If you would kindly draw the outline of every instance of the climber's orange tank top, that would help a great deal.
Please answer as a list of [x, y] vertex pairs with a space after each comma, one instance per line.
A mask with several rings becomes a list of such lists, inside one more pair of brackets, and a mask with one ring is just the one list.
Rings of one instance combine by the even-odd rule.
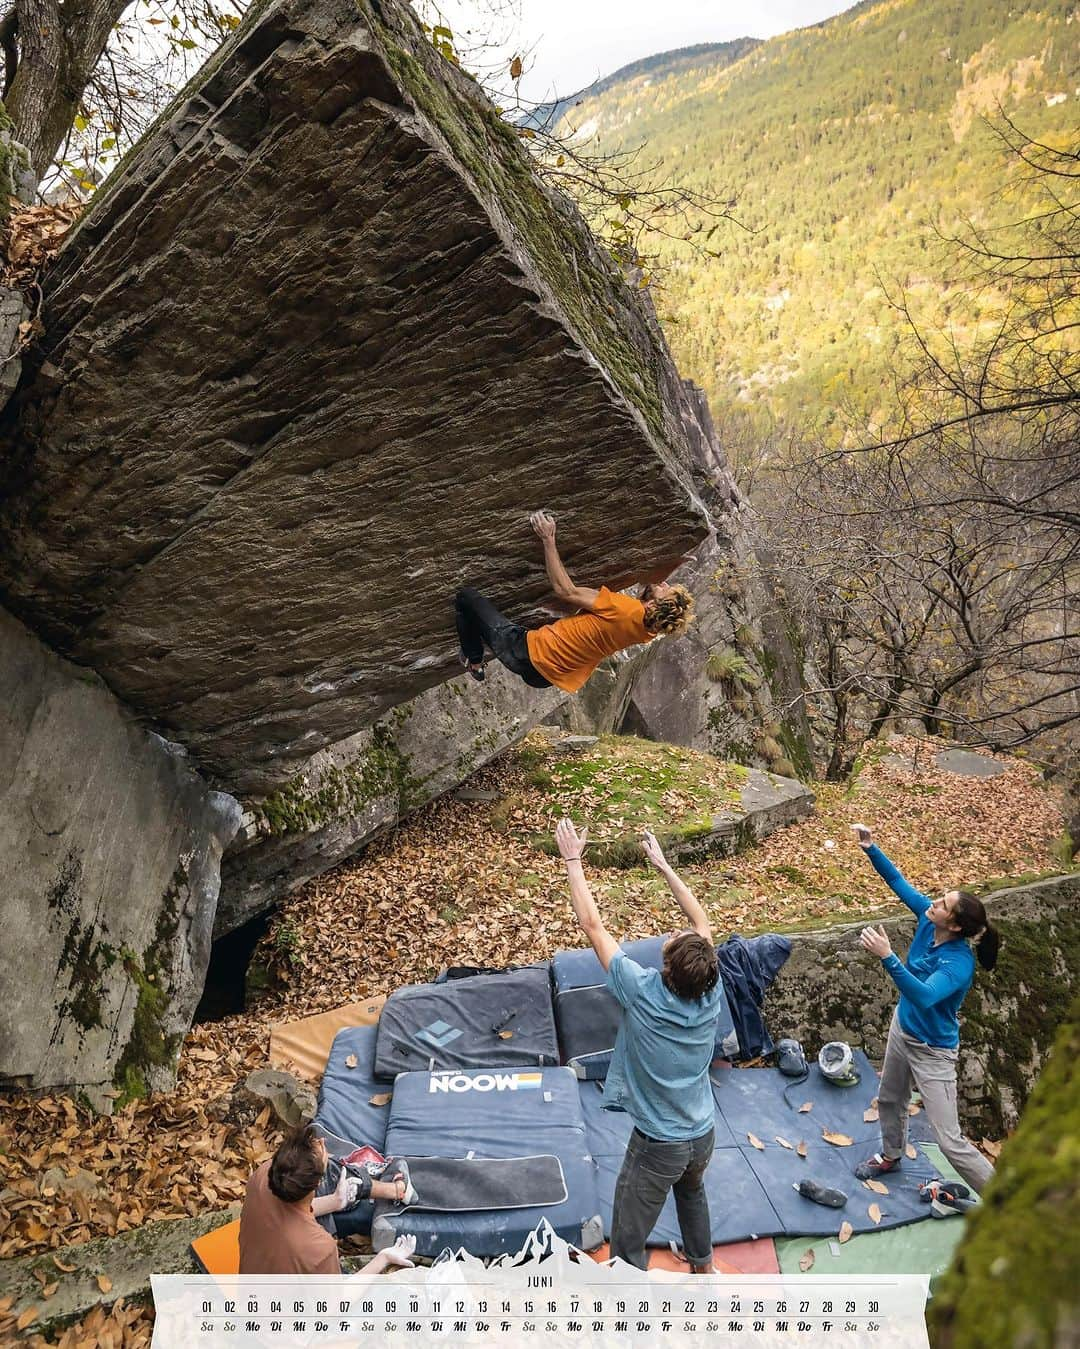
[[644, 605], [640, 600], [601, 587], [593, 610], [560, 620], [527, 632], [527, 642], [530, 659], [535, 667], [550, 683], [567, 692], [575, 692], [583, 686], [600, 662], [621, 649], [650, 641], [653, 636], [644, 626]]

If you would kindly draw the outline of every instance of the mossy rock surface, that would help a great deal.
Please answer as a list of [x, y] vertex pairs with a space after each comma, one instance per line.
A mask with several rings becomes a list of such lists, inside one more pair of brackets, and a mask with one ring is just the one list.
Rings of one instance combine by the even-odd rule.
[[969, 1218], [967, 1234], [927, 1311], [932, 1344], [938, 1349], [994, 1349], [1013, 1345], [1025, 1349], [1048, 1349], [1080, 1343], [1080, 1235], [1078, 1179], [1080, 1168], [1080, 1002], [1077, 997], [1060, 1029], [1049, 1059], [1025, 1109], [1016, 1134], [1006, 1142], [982, 1203]]
[[593, 866], [632, 867], [643, 864], [639, 840], [643, 829], [653, 830], [663, 846], [673, 848], [682, 855], [713, 835], [716, 817], [740, 812], [740, 794], [747, 777], [747, 769], [685, 748], [625, 736], [605, 735], [585, 751], [567, 757], [540, 737], [531, 737], [516, 754], [528, 770], [527, 784], [536, 791], [532, 799], [518, 798], [497, 804], [492, 813], [508, 830], [530, 838], [541, 851], [555, 854], [554, 826], [564, 814], [589, 831], [589, 860]]

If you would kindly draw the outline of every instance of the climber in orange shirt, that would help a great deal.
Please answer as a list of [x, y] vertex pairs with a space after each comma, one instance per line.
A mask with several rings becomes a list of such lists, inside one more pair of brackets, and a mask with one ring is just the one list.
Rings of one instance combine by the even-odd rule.
[[484, 645], [488, 646], [498, 660], [532, 687], [541, 688], [553, 685], [569, 693], [579, 691], [602, 660], [622, 649], [651, 641], [656, 636], [680, 636], [693, 619], [693, 599], [685, 587], [661, 582], [646, 584], [637, 599], [601, 586], [600, 590], [575, 585], [561, 562], [555, 541], [556, 525], [553, 516], [540, 510], [529, 517], [531, 525], [543, 543], [547, 575], [557, 600], [585, 612], [529, 630], [510, 621], [486, 598], [470, 586], [457, 591], [455, 603], [457, 631], [460, 641], [460, 659], [473, 679], [484, 680]]

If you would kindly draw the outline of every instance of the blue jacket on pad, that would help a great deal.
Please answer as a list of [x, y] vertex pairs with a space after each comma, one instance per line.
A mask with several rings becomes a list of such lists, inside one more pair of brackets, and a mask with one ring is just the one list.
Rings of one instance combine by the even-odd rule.
[[959, 1045], [959, 1008], [973, 981], [975, 969], [975, 956], [967, 940], [958, 937], [935, 944], [936, 929], [926, 915], [932, 899], [913, 887], [878, 847], [864, 849], [876, 871], [916, 916], [918, 925], [905, 962], [892, 953], [881, 962], [900, 990], [898, 1016], [900, 1027], [906, 1034], [931, 1047], [952, 1049]]

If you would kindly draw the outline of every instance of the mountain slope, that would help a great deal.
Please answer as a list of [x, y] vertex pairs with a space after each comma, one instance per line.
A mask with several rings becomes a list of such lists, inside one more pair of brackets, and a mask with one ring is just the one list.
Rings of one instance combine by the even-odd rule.
[[691, 71], [713, 69], [732, 64], [761, 43], [759, 39], [745, 37], [726, 42], [698, 44], [653, 55], [628, 64], [573, 95], [540, 104], [516, 121], [522, 127], [554, 126], [565, 115], [580, 103], [600, 96], [630, 80], [641, 79], [646, 85], [653, 80]]
[[[830, 21], [759, 44], [733, 64], [623, 79], [575, 108], [574, 122], [595, 132], [602, 150], [646, 142], [670, 171], [700, 191], [739, 196], [738, 215], [747, 228], [718, 231], [719, 258], [690, 257], [660, 240], [655, 246], [667, 269], [658, 307], [669, 319], [669, 337], [684, 372], [703, 384], [720, 419], [733, 406], [749, 407], [756, 417], [777, 416], [830, 424], [849, 401], [885, 419], [902, 327], [883, 290], [904, 285], [921, 315], [935, 322], [958, 316], [966, 303], [962, 283], [943, 284], [949, 269], [929, 224], [936, 219], [946, 233], [966, 217], [985, 223], [1015, 219], [1024, 211], [1025, 191], [1010, 182], [1010, 157], [984, 121], [1001, 107], [1024, 131], [1062, 144], [1075, 143], [1080, 110], [1080, 12], [1059, 0], [1034, 11], [999, 0], [890, 0], [858, 6]], [[984, 311], [993, 308], [994, 296], [980, 297]]]

